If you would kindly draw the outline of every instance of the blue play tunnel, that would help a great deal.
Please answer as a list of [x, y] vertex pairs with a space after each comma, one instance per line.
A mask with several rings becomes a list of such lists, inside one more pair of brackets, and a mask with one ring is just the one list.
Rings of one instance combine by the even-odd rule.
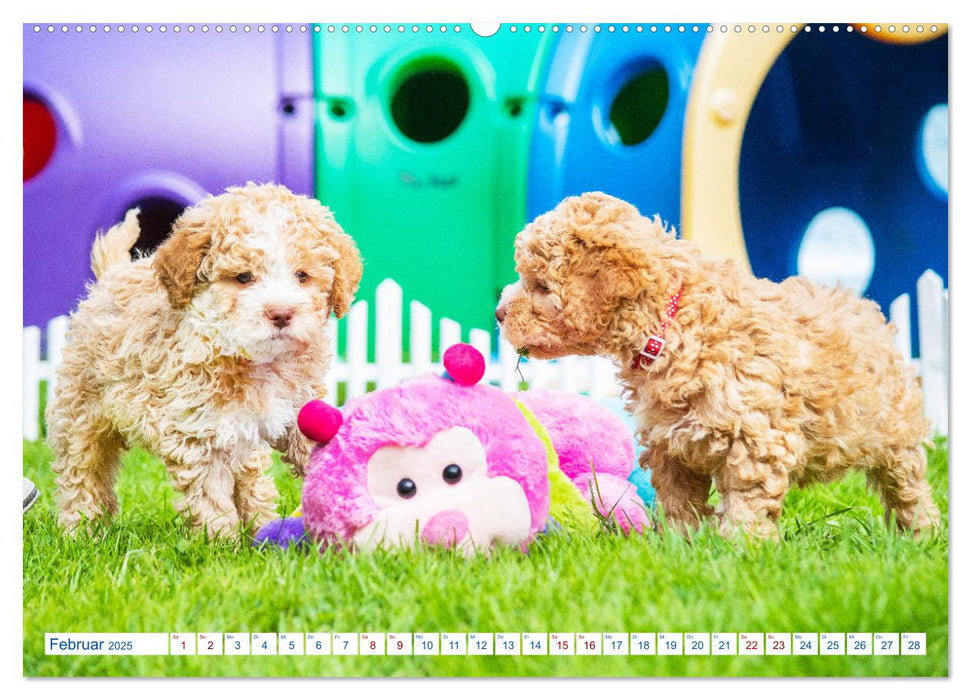
[[552, 208], [564, 197], [598, 189], [634, 203], [646, 216], [658, 213], [667, 221], [677, 226], [680, 218], [681, 141], [690, 78], [706, 31], [706, 25], [687, 25], [681, 33], [675, 25], [667, 32], [661, 27], [627, 31], [560, 33], [541, 94], [537, 128], [531, 145], [527, 208], [530, 219]]
[[947, 284], [948, 183], [947, 178], [948, 35], [924, 43], [892, 44], [845, 32], [803, 33], [793, 39], [771, 69], [753, 105], [743, 139], [739, 171], [739, 194], [742, 228], [754, 273], [777, 280], [799, 273], [820, 282], [843, 284], [878, 302], [886, 314], [897, 295], [913, 291], [917, 278], [929, 267], [939, 273]]

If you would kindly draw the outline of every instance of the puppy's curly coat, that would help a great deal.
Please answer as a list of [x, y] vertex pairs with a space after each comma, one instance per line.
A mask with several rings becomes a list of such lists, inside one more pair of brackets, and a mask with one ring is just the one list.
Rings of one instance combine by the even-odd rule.
[[[853, 467], [863, 470], [900, 527], [921, 531], [940, 521], [925, 478], [929, 424], [924, 415], [921, 390], [913, 369], [893, 346], [892, 333], [877, 305], [846, 290], [821, 287], [796, 276], [778, 284], [751, 276], [734, 261], [706, 259], [692, 244], [678, 239], [657, 219], [647, 219], [627, 203], [599, 192], [569, 198], [525, 228], [515, 241], [518, 282], [505, 289], [496, 313], [506, 339], [534, 358], [551, 358], [571, 354], [608, 356], [620, 365], [618, 376], [639, 427], [638, 438], [646, 447], [640, 462], [652, 469], [652, 481], [668, 522], [687, 530], [714, 512], [708, 501], [712, 482], [720, 494], [720, 530], [725, 536], [740, 530], [759, 537], [775, 537], [783, 499], [790, 485], [836, 479]], [[638, 361], [648, 335], [658, 332], [668, 315], [666, 308], [680, 290], [679, 307], [665, 330], [666, 345], [656, 361], [642, 366]]]
[[117, 511], [114, 484], [120, 450], [133, 443], [145, 446], [163, 460], [195, 527], [206, 527], [210, 535], [231, 535], [241, 522], [259, 525], [275, 516], [276, 489], [266, 473], [272, 445], [300, 474], [309, 455], [309, 445], [295, 427], [296, 411], [309, 399], [321, 396], [332, 353], [324, 327], [331, 310], [340, 318], [347, 310], [360, 281], [363, 266], [356, 247], [323, 204], [278, 186], [249, 183], [187, 209], [174, 224], [172, 234], [153, 255], [132, 261], [129, 252], [140, 234], [136, 210], [94, 242], [91, 264], [97, 279], [71, 318], [67, 344], [58, 371], [55, 397], [48, 409], [49, 442], [54, 451], [61, 525], [71, 531], [82, 521]]

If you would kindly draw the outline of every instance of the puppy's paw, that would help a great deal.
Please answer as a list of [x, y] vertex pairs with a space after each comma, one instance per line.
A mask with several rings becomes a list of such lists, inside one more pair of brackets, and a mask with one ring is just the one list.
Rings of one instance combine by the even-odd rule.
[[780, 539], [777, 523], [766, 516], [756, 517], [740, 521], [731, 520], [722, 515], [719, 520], [718, 529], [720, 535], [727, 540], [739, 537], [757, 540], [769, 540], [776, 541]]
[[276, 510], [273, 504], [265, 504], [257, 508], [253, 513], [247, 525], [257, 531], [269, 523], [279, 519], [279, 515]]
[[[238, 532], [240, 523], [237, 513], [223, 513], [207, 519], [201, 526], [204, 527], [210, 539], [227, 539], [235, 536]], [[197, 523], [196, 528], [201, 527]]]
[[85, 533], [90, 536], [94, 536], [110, 518], [110, 514], [97, 510], [79, 510], [77, 511], [62, 511], [58, 517], [58, 524], [67, 536], [75, 538], [81, 533]]
[[925, 509], [918, 510], [909, 526], [902, 524], [900, 520], [897, 521], [898, 529], [906, 532], [910, 532], [915, 539], [925, 536], [931, 536], [941, 527], [939, 514], [935, 507], [933, 511], [923, 510]]

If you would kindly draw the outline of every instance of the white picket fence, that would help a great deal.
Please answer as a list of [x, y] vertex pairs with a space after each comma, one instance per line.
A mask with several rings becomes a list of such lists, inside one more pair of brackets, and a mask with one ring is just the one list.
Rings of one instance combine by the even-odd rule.
[[[369, 336], [369, 303], [363, 300], [355, 302], [343, 320], [330, 319], [328, 328], [334, 347], [338, 347], [338, 337], [346, 336], [345, 349], [328, 372], [328, 400], [336, 402], [339, 395], [343, 400], [359, 397], [371, 389], [388, 387], [405, 378], [428, 372], [441, 372], [440, 352], [433, 354], [432, 339], [433, 315], [429, 308], [413, 300], [408, 305], [409, 350], [407, 363], [403, 358], [404, 303], [401, 286], [387, 278], [376, 288], [374, 309], [376, 334], [373, 361], [368, 358]], [[508, 391], [517, 390], [523, 380], [532, 388], [553, 388], [584, 393], [598, 399], [619, 394], [613, 363], [603, 358], [587, 357], [570, 357], [551, 362], [527, 361], [520, 363], [515, 349], [502, 340], [495, 358], [492, 353], [493, 333], [480, 329], [470, 329], [466, 335], [458, 322], [442, 317], [438, 322], [440, 351], [460, 341], [467, 342], [477, 348], [487, 360], [485, 380]], [[35, 441], [40, 436], [40, 382], [46, 381], [47, 402], [52, 399], [54, 388], [54, 371], [61, 356], [68, 319], [59, 315], [47, 325], [47, 358], [41, 358], [41, 330], [36, 327], [24, 327], [23, 380], [23, 437]]]
[[938, 434], [948, 435], [949, 415], [948, 355], [948, 292], [943, 286], [943, 279], [932, 270], [926, 270], [917, 280], [917, 311], [920, 358], [913, 358], [911, 344], [911, 310], [909, 293], [896, 298], [890, 305], [890, 320], [898, 327], [894, 342], [904, 357], [912, 358], [918, 370], [922, 383], [925, 412]]
[[[345, 350], [328, 373], [328, 396], [331, 401], [359, 397], [371, 389], [389, 387], [404, 378], [431, 371], [441, 372], [440, 352], [432, 353], [432, 311], [417, 301], [408, 304], [409, 360], [403, 360], [404, 306], [401, 286], [387, 278], [376, 289], [374, 311], [376, 333], [373, 362], [368, 356], [369, 306], [366, 301], [357, 301], [343, 320], [330, 319], [329, 332], [336, 348], [340, 335], [346, 335]], [[530, 361], [519, 363], [515, 348], [501, 340], [495, 357], [492, 353], [493, 332], [471, 328], [466, 335], [456, 321], [441, 317], [439, 323], [439, 350], [464, 340], [478, 349], [488, 359], [485, 380], [508, 391], [516, 390], [524, 380], [530, 388], [552, 388], [583, 393], [599, 399], [617, 395], [616, 368], [605, 358], [571, 356], [555, 361]], [[914, 360], [922, 376], [926, 409], [938, 432], [947, 433], [947, 293], [939, 276], [928, 270], [917, 283], [919, 333], [922, 357]], [[41, 357], [41, 330], [37, 327], [23, 328], [23, 438], [36, 441], [40, 434], [40, 382], [46, 381], [47, 401], [51, 400], [54, 389], [54, 371], [61, 357], [68, 319], [61, 315], [46, 325], [47, 357]], [[902, 295], [891, 306], [891, 318], [900, 330], [896, 342], [906, 357], [911, 357], [909, 295]]]

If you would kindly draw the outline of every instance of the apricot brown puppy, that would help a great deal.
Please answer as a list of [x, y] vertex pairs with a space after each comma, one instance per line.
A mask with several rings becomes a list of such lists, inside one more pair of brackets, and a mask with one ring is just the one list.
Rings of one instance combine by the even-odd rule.
[[113, 514], [117, 509], [114, 483], [121, 449], [139, 443], [163, 460], [195, 528], [205, 527], [211, 535], [231, 535], [241, 523], [259, 526], [275, 516], [276, 489], [267, 473], [272, 445], [300, 474], [309, 456], [309, 445], [295, 427], [297, 410], [308, 400], [321, 396], [332, 353], [324, 326], [332, 310], [339, 317], [347, 311], [361, 278], [362, 266], [358, 250], [324, 205], [279, 186], [250, 184], [207, 199], [185, 211], [174, 224], [172, 234], [153, 255], [132, 260], [129, 252], [140, 234], [136, 210], [94, 242], [91, 263], [97, 279], [73, 316], [47, 419], [58, 487], [59, 523], [71, 531], [84, 520]]
[[712, 482], [721, 496], [718, 515], [723, 536], [740, 531], [759, 537], [775, 537], [783, 500], [789, 486], [836, 479], [852, 468], [862, 469], [901, 529], [924, 530], [940, 522], [925, 476], [928, 427], [916, 372], [894, 347], [892, 333], [877, 305], [845, 289], [820, 287], [796, 276], [779, 284], [756, 278], [732, 260], [710, 260], [655, 219], [643, 218], [632, 205], [598, 192], [570, 198], [526, 227], [516, 238], [516, 268], [521, 280], [505, 289], [495, 314], [508, 341], [532, 358], [553, 358], [571, 354], [608, 356], [614, 360], [643, 444], [642, 465], [652, 468], [652, 481], [668, 523], [687, 530], [714, 511], [708, 503]]

